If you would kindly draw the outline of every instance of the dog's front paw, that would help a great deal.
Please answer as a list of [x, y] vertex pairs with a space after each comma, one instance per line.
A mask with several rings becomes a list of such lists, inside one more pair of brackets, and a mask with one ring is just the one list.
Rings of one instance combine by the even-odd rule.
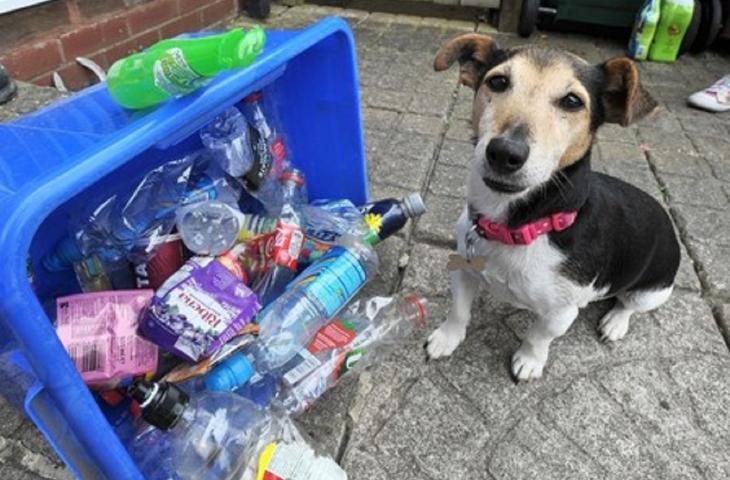
[[615, 342], [623, 338], [628, 333], [630, 322], [630, 311], [614, 308], [605, 315], [601, 320], [598, 328], [600, 336], [600, 340], [603, 342]]
[[523, 344], [513, 355], [511, 369], [513, 377], [517, 381], [530, 381], [538, 379], [542, 376], [543, 371], [546, 361], [546, 356], [536, 355], [532, 348]]
[[426, 350], [429, 357], [434, 359], [451, 355], [453, 352], [464, 339], [466, 334], [466, 328], [459, 326], [452, 326], [447, 322], [442, 325], [431, 334], [428, 339], [426, 345]]

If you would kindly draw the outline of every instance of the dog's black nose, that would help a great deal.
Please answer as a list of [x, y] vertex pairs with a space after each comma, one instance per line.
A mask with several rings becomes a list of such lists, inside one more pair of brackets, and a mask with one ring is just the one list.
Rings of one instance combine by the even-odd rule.
[[490, 166], [496, 173], [505, 174], [513, 173], [521, 168], [526, 161], [529, 155], [529, 145], [523, 140], [512, 139], [503, 137], [497, 137], [490, 140], [486, 150], [486, 154], [487, 160]]

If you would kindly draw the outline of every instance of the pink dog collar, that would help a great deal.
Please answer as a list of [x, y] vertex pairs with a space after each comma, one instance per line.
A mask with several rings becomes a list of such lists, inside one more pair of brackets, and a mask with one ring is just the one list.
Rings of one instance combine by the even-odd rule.
[[495, 240], [510, 245], [529, 245], [539, 236], [554, 230], [558, 232], [568, 228], [575, 222], [577, 215], [577, 211], [559, 212], [513, 229], [503, 224], [496, 223], [484, 217], [480, 216], [475, 223], [477, 232], [483, 237], [489, 240]]

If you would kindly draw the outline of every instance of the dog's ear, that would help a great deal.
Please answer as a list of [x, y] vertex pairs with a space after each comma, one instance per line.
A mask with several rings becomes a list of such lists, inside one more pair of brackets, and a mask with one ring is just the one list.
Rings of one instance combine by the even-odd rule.
[[435, 71], [442, 71], [447, 69], [458, 59], [460, 66], [460, 83], [476, 89], [479, 81], [486, 71], [490, 57], [499, 49], [496, 43], [490, 36], [476, 34], [464, 34], [448, 41], [437, 52], [434, 62]]
[[657, 109], [658, 104], [641, 85], [639, 77], [639, 72], [635, 63], [627, 57], [618, 57], [607, 61], [600, 66], [604, 74], [604, 81], [601, 99], [605, 113], [605, 121], [626, 126], [643, 118]]

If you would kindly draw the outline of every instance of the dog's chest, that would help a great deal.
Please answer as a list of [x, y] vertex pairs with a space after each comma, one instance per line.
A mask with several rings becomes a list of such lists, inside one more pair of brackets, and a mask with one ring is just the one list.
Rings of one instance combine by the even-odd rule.
[[475, 254], [485, 256], [486, 262], [482, 275], [491, 293], [501, 300], [538, 312], [560, 307], [566, 305], [578, 305], [582, 306], [595, 299], [601, 294], [590, 285], [579, 285], [560, 271], [566, 257], [559, 249], [551, 244], [547, 236], [536, 239], [531, 245], [510, 246], [498, 242], [479, 239], [474, 244]]

